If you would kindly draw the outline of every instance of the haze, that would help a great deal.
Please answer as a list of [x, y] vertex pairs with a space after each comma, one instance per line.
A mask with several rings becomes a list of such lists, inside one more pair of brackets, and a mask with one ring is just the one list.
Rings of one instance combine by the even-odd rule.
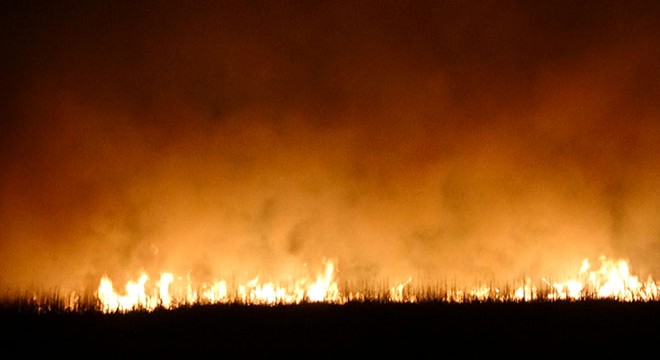
[[526, 275], [551, 276], [577, 271], [582, 258], [604, 255], [629, 259], [635, 272], [660, 276], [660, 51], [660, 3], [652, 1], [590, 2], [559, 1], [273, 2], [164, 2], [4, 1], [0, 13], [0, 117], [0, 286], [6, 288], [95, 287], [103, 273], [118, 279], [134, 278], [139, 270], [191, 274], [199, 278], [281, 277], [320, 267], [323, 258], [337, 258], [338, 276], [374, 279], [510, 279]]

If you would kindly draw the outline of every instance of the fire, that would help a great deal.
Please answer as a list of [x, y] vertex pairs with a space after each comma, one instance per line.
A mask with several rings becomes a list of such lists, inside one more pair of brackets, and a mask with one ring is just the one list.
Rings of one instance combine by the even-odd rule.
[[106, 276], [102, 278], [97, 293], [104, 312], [122, 312], [139, 309], [153, 310], [159, 307], [169, 309], [186, 304], [218, 304], [234, 302], [243, 304], [256, 305], [297, 304], [304, 302], [317, 302], [340, 303], [342, 299], [335, 277], [335, 265], [333, 261], [328, 260], [322, 273], [318, 274], [314, 282], [305, 278], [294, 281], [292, 285], [271, 282], [261, 283], [259, 277], [254, 278], [246, 283], [238, 285], [235, 293], [231, 293], [226, 280], [215, 281], [210, 284], [203, 284], [201, 290], [197, 291], [188, 284], [185, 296], [176, 296], [171, 293], [171, 286], [176, 278], [170, 273], [163, 273], [154, 290], [149, 291], [146, 287], [149, 281], [149, 277], [146, 273], [142, 273], [137, 281], [130, 281], [126, 284], [124, 295], [117, 293], [114, 288], [112, 281]]
[[528, 275], [515, 287], [478, 286], [467, 289], [452, 289], [428, 296], [428, 292], [424, 293], [422, 284], [418, 284], [417, 292], [412, 278], [390, 287], [381, 293], [373, 292], [368, 289], [364, 292], [341, 291], [336, 278], [336, 263], [331, 260], [324, 261], [324, 269], [314, 277], [282, 282], [262, 282], [258, 276], [244, 283], [232, 286], [225, 280], [218, 280], [194, 289], [189, 278], [184, 279], [171, 273], [162, 273], [157, 282], [151, 286], [149, 276], [142, 272], [137, 280], [127, 282], [121, 295], [116, 291], [111, 280], [106, 275], [102, 278], [96, 294], [104, 312], [124, 312], [138, 309], [151, 311], [160, 308], [168, 309], [191, 304], [222, 304], [235, 303], [247, 305], [267, 305], [298, 304], [306, 302], [319, 302], [339, 304], [355, 301], [417, 302], [421, 299], [442, 300], [449, 302], [484, 301], [511, 301], [612, 299], [620, 301], [659, 301], [658, 285], [650, 276], [644, 281], [632, 273], [626, 259], [613, 260], [601, 255], [599, 267], [593, 268], [588, 259], [583, 260], [577, 277], [554, 283], [543, 277], [537, 284]]
[[590, 263], [587, 259], [583, 260], [579, 279], [572, 280], [562, 283], [551, 284], [555, 291], [556, 296], [562, 299], [577, 299], [584, 297], [609, 298], [624, 301], [643, 301], [654, 300], [658, 298], [658, 292], [657, 285], [649, 275], [645, 282], [640, 280], [638, 276], [631, 274], [630, 267], [627, 261], [622, 259], [616, 260], [608, 259], [603, 255], [600, 256], [600, 267], [592, 271]]
[[577, 277], [559, 282], [551, 282], [542, 277], [542, 284], [538, 286], [534, 284], [531, 278], [526, 277], [522, 284], [516, 287], [512, 297], [499, 289], [491, 289], [486, 287], [476, 288], [471, 291], [468, 299], [482, 300], [495, 299], [500, 300], [504, 299], [518, 301], [545, 300], [571, 300], [594, 299], [609, 299], [628, 302], [635, 301], [645, 301], [660, 300], [657, 284], [649, 274], [646, 281], [641, 281], [639, 277], [632, 274], [627, 260], [622, 259], [614, 260], [603, 255], [599, 256], [600, 266], [592, 271], [592, 266], [588, 259], [583, 260]]
[[101, 281], [98, 291], [98, 296], [102, 303], [104, 312], [117, 311], [125, 311], [142, 308], [150, 309], [154, 309], [156, 305], [156, 298], [147, 295], [145, 291], [145, 287], [148, 277], [146, 273], [142, 273], [138, 281], [130, 281], [125, 285], [126, 295], [119, 295], [114, 290], [112, 282], [108, 277], [104, 276]]

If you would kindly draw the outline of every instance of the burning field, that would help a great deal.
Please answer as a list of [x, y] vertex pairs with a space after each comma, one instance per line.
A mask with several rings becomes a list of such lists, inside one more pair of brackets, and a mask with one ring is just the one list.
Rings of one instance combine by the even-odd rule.
[[654, 1], [496, 1], [334, 2], [238, 1], [155, 2], [7, 1], [0, 4], [0, 278], [3, 325], [13, 330], [6, 343], [18, 346], [20, 339], [34, 338], [56, 347], [113, 346], [142, 354], [195, 348], [213, 351], [289, 351], [296, 347], [346, 350], [359, 343], [411, 352], [437, 343], [419, 340], [430, 334], [441, 344], [458, 344], [460, 339], [497, 339], [502, 344], [526, 342], [545, 347], [571, 343], [590, 348], [657, 337], [660, 265], [660, 46], [660, 6]]
[[40, 314], [52, 312], [83, 312], [118, 313], [162, 311], [201, 305], [275, 306], [317, 303], [340, 305], [351, 303], [477, 303], [510, 302], [515, 303], [564, 301], [569, 302], [603, 300], [622, 302], [655, 302], [660, 300], [659, 285], [650, 275], [643, 279], [631, 272], [628, 262], [622, 259], [613, 260], [601, 255], [599, 263], [594, 269], [588, 259], [584, 259], [574, 278], [557, 281], [543, 277], [536, 279], [527, 276], [510, 282], [498, 283], [494, 281], [461, 288], [454, 280], [448, 279], [441, 283], [423, 283], [410, 278], [403, 283], [390, 284], [385, 281], [342, 281], [336, 277], [334, 261], [324, 260], [324, 269], [314, 277], [304, 277], [274, 281], [261, 281], [258, 276], [244, 283], [235, 283], [225, 280], [218, 280], [208, 283], [200, 283], [191, 278], [165, 273], [154, 279], [143, 271], [136, 279], [128, 281], [124, 286], [116, 287], [110, 278], [103, 276], [96, 291], [92, 295], [83, 291], [77, 292], [40, 291], [7, 293], [3, 299], [5, 307], [20, 312]]
[[[633, 274], [626, 260], [613, 260], [600, 256], [600, 266], [592, 267], [586, 258], [575, 278], [559, 282], [527, 278], [499, 287], [492, 283], [468, 289], [460, 289], [448, 284], [419, 284], [412, 280], [393, 285], [368, 283], [346, 284], [335, 278], [336, 265], [327, 259], [323, 271], [315, 277], [276, 282], [262, 282], [257, 277], [244, 284], [235, 285], [223, 280], [195, 287], [170, 273], [164, 273], [153, 282], [146, 273], [117, 290], [109, 278], [103, 277], [93, 297], [75, 293], [27, 294], [7, 297], [0, 308], [5, 335], [3, 345], [6, 354], [23, 357], [42, 355], [44, 346], [53, 354], [80, 356], [96, 352], [113, 357], [164, 357], [215, 356], [232, 358], [286, 356], [321, 358], [343, 358], [349, 356], [426, 356], [440, 348], [443, 356], [489, 356], [496, 348], [518, 357], [518, 350], [541, 354], [545, 348], [570, 349], [573, 356], [649, 355], [647, 346], [657, 340], [660, 311], [658, 284], [649, 276], [645, 281]], [[31, 349], [30, 343], [40, 345]]]

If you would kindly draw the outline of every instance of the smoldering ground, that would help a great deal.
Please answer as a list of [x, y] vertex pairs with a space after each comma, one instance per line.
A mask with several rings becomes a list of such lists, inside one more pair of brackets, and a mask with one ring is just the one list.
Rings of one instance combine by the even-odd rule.
[[398, 280], [413, 278], [466, 280], [574, 274], [583, 258], [604, 255], [628, 258], [639, 273], [659, 274], [660, 234], [660, 170], [659, 47], [658, 5], [653, 2], [385, 2], [206, 2], [36, 2], [8, 1], [1, 12], [2, 76], [0, 142], [0, 284], [6, 287], [95, 286], [103, 273], [125, 280], [141, 269], [216, 278], [261, 275], [276, 277], [317, 268], [323, 258], [337, 258], [339, 275]]

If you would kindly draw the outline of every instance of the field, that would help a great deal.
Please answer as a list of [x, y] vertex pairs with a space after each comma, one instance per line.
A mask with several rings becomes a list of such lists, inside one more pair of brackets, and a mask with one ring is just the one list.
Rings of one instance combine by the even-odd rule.
[[2, 347], [11, 358], [40, 357], [46, 351], [51, 355], [122, 358], [192, 357], [213, 358], [265, 358], [276, 357], [329, 358], [366, 357], [437, 358], [476, 357], [559, 357], [594, 356], [630, 358], [638, 353], [646, 357], [657, 353], [655, 347], [660, 338], [660, 296], [657, 283], [650, 278], [644, 282], [630, 273], [626, 262], [603, 262], [599, 270], [581, 272], [577, 280], [563, 282], [515, 283], [462, 289], [446, 284], [401, 284], [336, 282], [331, 263], [317, 280], [305, 282], [306, 286], [252, 282], [246, 284], [200, 288], [186, 296], [171, 281], [150, 284], [145, 277], [126, 286], [126, 292], [118, 293], [110, 282], [103, 280], [97, 292], [78, 292], [40, 291], [5, 294], [0, 301], [0, 323], [2, 327]]
[[577, 355], [604, 355], [625, 354], [626, 359], [637, 353], [657, 353], [656, 346], [659, 339], [660, 302], [624, 302], [605, 300], [579, 301], [489, 302], [451, 303], [442, 302], [402, 303], [362, 302], [342, 304], [309, 303], [293, 305], [264, 306], [260, 305], [198, 305], [174, 309], [107, 314], [92, 310], [75, 312], [53, 311], [41, 313], [13, 306], [2, 307], [2, 346], [11, 359], [48, 355], [125, 358], [147, 358], [164, 357], [247, 358], [294, 357], [311, 358], [385, 357], [417, 358], [421, 356], [435, 358], [453, 358], [457, 356], [520, 357], [571, 357]]

